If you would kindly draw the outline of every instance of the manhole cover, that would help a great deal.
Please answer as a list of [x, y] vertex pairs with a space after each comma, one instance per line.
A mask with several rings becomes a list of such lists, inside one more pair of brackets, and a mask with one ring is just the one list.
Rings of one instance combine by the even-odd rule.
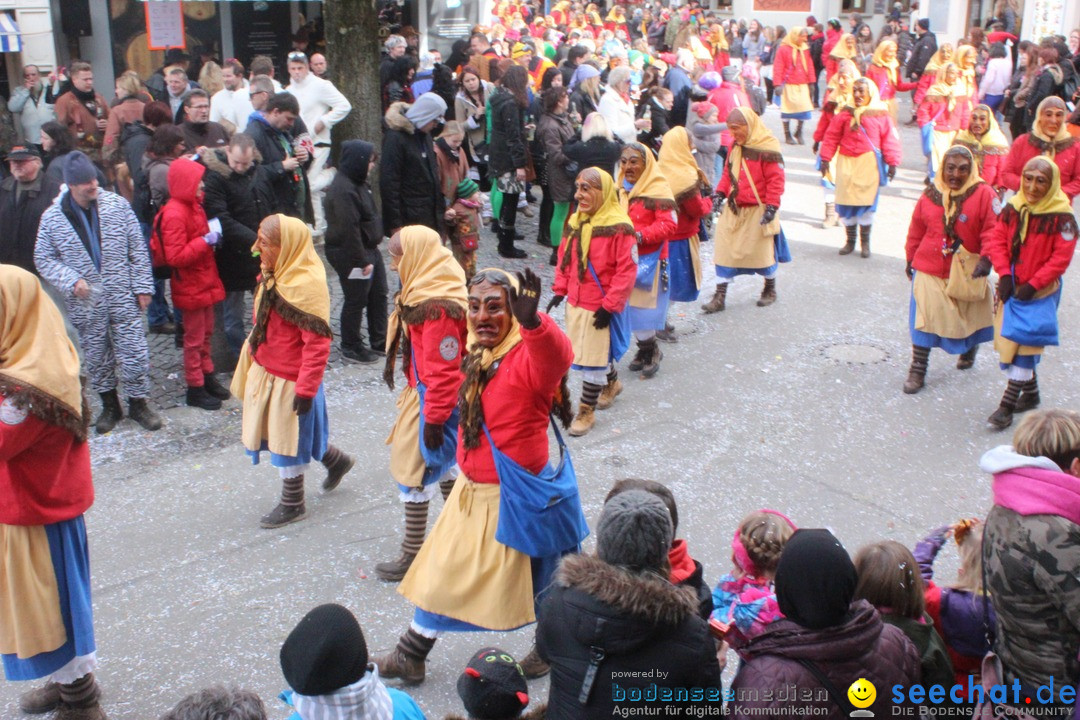
[[842, 343], [827, 346], [823, 352], [826, 357], [837, 362], [849, 364], [871, 364], [883, 362], [888, 358], [888, 353], [880, 348], [871, 345], [859, 344]]

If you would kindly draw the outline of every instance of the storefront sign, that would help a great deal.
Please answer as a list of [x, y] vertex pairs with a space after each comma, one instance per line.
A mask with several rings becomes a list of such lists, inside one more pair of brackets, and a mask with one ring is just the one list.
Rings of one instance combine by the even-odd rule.
[[184, 28], [183, 3], [178, 0], [149, 0], [146, 4], [146, 21], [148, 46], [150, 50], [163, 50], [171, 48], [186, 48]]

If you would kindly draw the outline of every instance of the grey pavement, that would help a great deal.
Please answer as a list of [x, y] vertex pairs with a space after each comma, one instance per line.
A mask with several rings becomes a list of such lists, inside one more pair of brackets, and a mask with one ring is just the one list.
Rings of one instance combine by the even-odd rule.
[[[900, 257], [911, 209], [923, 186], [916, 132], [903, 128], [905, 159], [896, 184], [886, 191], [874, 230], [874, 258], [837, 257], [843, 230], [819, 228], [823, 202], [808, 148], [786, 148], [788, 185], [780, 212], [795, 260], [780, 270], [776, 305], [756, 308], [761, 279], [740, 277], [729, 292], [727, 312], [706, 317], [693, 305], [675, 305], [672, 314], [681, 342], [667, 346], [659, 375], [645, 382], [623, 371], [625, 391], [587, 437], [569, 440], [589, 522], [596, 522], [606, 490], [620, 477], [648, 477], [671, 485], [680, 504], [680, 531], [711, 582], [731, 567], [730, 536], [743, 515], [760, 507], [782, 510], [801, 526], [830, 526], [853, 554], [864, 543], [888, 537], [912, 545], [934, 526], [985, 513], [990, 504], [989, 479], [976, 467], [980, 453], [1011, 438], [988, 430], [984, 421], [996, 406], [1006, 382], [985, 345], [973, 370], [959, 372], [952, 357], [932, 352], [925, 390], [913, 397], [900, 393], [911, 351], [907, 331], [908, 286]], [[321, 467], [309, 477], [309, 518], [276, 532], [258, 529], [258, 518], [275, 504], [279, 483], [272, 467], [250, 465], [239, 443], [240, 407], [234, 399], [215, 414], [183, 408], [165, 410], [166, 428], [146, 434], [127, 421], [109, 436], [92, 439], [97, 500], [87, 515], [102, 685], [106, 710], [114, 720], [156, 718], [185, 694], [212, 683], [236, 683], [260, 693], [276, 720], [289, 714], [274, 696], [285, 687], [278, 663], [280, 643], [305, 612], [320, 602], [340, 602], [358, 614], [372, 654], [389, 650], [411, 620], [410, 604], [371, 572], [377, 562], [396, 557], [403, 523], [384, 442], [394, 417], [394, 396], [381, 382], [378, 366], [344, 365], [334, 359], [325, 378], [333, 441], [358, 458], [356, 466], [337, 491], [320, 495]], [[522, 658], [533, 640], [530, 629], [511, 633], [461, 634], [441, 638], [430, 655], [428, 680], [412, 693], [430, 719], [461, 711], [453, 684], [472, 651], [494, 643]], [[1078, 298], [1068, 283], [1061, 310], [1063, 347], [1049, 349], [1039, 370], [1045, 406], [1079, 407]], [[499, 261], [489, 232], [484, 234], [480, 262], [516, 269], [530, 266], [551, 283], [546, 251], [527, 239], [528, 261]], [[0, 716], [16, 717], [15, 698], [27, 685], [0, 684]], [[950, 581], [957, 563], [946, 548], [938, 579]], [[529, 685], [534, 702], [546, 697], [546, 680]], [[780, 118], [771, 109], [766, 121], [777, 131]], [[155, 345], [155, 362], [166, 372], [166, 362]]]

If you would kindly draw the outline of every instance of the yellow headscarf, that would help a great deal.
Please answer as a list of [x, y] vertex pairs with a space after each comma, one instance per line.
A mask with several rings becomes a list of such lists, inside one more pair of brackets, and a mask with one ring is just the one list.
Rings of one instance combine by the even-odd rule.
[[962, 96], [973, 96], [977, 93], [976, 74], [977, 51], [973, 46], [965, 45], [958, 49], [956, 62], [961, 74], [962, 86]]
[[[1068, 198], [1061, 189], [1060, 176], [1060, 169], [1052, 160], [1042, 156], [1036, 156], [1027, 161], [1021, 174], [1021, 183], [1018, 192], [1007, 203], [1020, 214], [1020, 222], [1014, 243], [1023, 244], [1026, 240], [1029, 222], [1032, 215], [1072, 214], [1072, 206]], [[1036, 203], [1032, 203], [1027, 199], [1023, 185], [1023, 175], [1034, 163], [1044, 163], [1051, 168], [1051, 185], [1045, 196]]]
[[89, 413], [82, 394], [79, 357], [66, 332], [62, 316], [52, 299], [42, 290], [39, 280], [32, 274], [16, 266], [1, 264], [0, 269], [0, 395], [45, 422], [68, 430], [80, 441], [86, 441], [89, 419]]
[[[942, 159], [942, 169], [937, 172], [933, 182], [935, 187], [941, 195], [945, 219], [945, 225], [947, 234], [955, 223], [955, 216], [960, 212], [960, 201], [967, 197], [970, 190], [984, 180], [980, 176], [978, 163], [970, 149], [961, 145], [948, 149]], [[970, 175], [964, 185], [957, 191], [951, 190], [944, 180], [944, 158], [951, 154], [964, 154], [971, 160], [972, 166]]]
[[401, 335], [408, 337], [409, 313], [428, 301], [438, 301], [445, 308], [459, 317], [468, 310], [468, 296], [464, 272], [461, 266], [454, 258], [450, 249], [444, 246], [438, 233], [424, 226], [414, 225], [401, 228], [400, 239], [403, 253], [397, 268], [401, 282], [401, 289], [394, 298], [394, 309], [388, 320], [386, 347], [387, 359], [383, 378], [392, 389], [394, 366]]
[[735, 143], [732, 147], [729, 155], [728, 162], [733, 180], [737, 181], [743, 164], [743, 155], [744, 149], [767, 153], [774, 153], [778, 156], [782, 154], [780, 143], [752, 109], [745, 107], [737, 107], [732, 112], [738, 112], [746, 122], [749, 131], [747, 140], [743, 144]]
[[[612, 22], [617, 24], [626, 22], [625, 10], [620, 5], [614, 5], [606, 16], [606, 22]], [[621, 17], [617, 11], [621, 11]]]
[[888, 106], [880, 98], [879, 90], [874, 82], [870, 79], [865, 77], [855, 81], [866, 84], [869, 92], [870, 98], [867, 104], [863, 106], [852, 106], [853, 121], [851, 127], [854, 128], [861, 124], [861, 118], [864, 113], [868, 111], [877, 111], [888, 112]]
[[802, 39], [802, 34], [806, 32], [806, 28], [801, 26], [795, 26], [785, 36], [781, 44], [792, 48], [793, 59], [792, 57], [793, 66], [799, 65], [804, 69], [808, 69], [808, 57], [801, 51], [808, 51], [809, 47], [808, 43]]
[[708, 39], [714, 52], [725, 52], [729, 50], [729, 44], [727, 40], [726, 34], [723, 30], [722, 24], [714, 23], [710, 26]]
[[685, 128], [677, 125], [664, 135], [658, 158], [659, 169], [668, 182], [675, 199], [692, 191], [696, 192], [702, 186], [708, 187], [707, 179], [698, 166], [690, 149], [689, 136]]
[[629, 191], [624, 190], [625, 174], [621, 164], [616, 182], [620, 205], [624, 211], [628, 210], [630, 201], [634, 199], [650, 200], [659, 202], [662, 206], [668, 203], [673, 210], [675, 204], [674, 195], [668, 182], [660, 170], [651, 150], [644, 146], [637, 143], [631, 143], [628, 147], [632, 147], [643, 155], [645, 159], [645, 167], [640, 177]]
[[[825, 101], [835, 103], [837, 109], [852, 106], [853, 102], [852, 93], [854, 81], [862, 77], [857, 65], [852, 60], [841, 60], [838, 64], [838, 70], [828, 82], [828, 93]], [[851, 81], [846, 89], [841, 89], [837, 80], [841, 75], [850, 76]]]
[[951, 43], [944, 43], [934, 54], [928, 62], [924, 70], [924, 74], [936, 75], [939, 69], [944, 66], [953, 61], [954, 49]]
[[1037, 107], [1035, 120], [1032, 125], [1031, 134], [1037, 138], [1049, 144], [1046, 154], [1052, 158], [1056, 155], [1057, 147], [1057, 143], [1064, 141], [1073, 139], [1067, 129], [1067, 121], [1062, 123], [1056, 135], [1052, 138], [1045, 134], [1041, 129], [1040, 119], [1041, 113], [1046, 106], [1058, 106], [1064, 109], [1067, 117], [1069, 112], [1064, 102], [1056, 96], [1048, 96], [1041, 101]]
[[954, 68], [959, 71], [958, 67], [954, 63], [950, 62], [939, 68], [936, 74], [935, 82], [927, 91], [927, 97], [935, 96], [944, 98], [949, 112], [954, 110], [956, 103], [956, 96], [962, 89], [958, 87], [959, 80], [950, 84], [947, 81], [947, 73], [950, 68]]
[[848, 48], [848, 37], [854, 42], [854, 36], [850, 33], [844, 33], [830, 52], [830, 57], [837, 59], [855, 59], [857, 52], [857, 48]]
[[576, 236], [579, 257], [578, 278], [583, 278], [587, 268], [591, 241], [594, 231], [601, 230], [613, 231], [619, 229], [633, 234], [633, 223], [620, 203], [614, 180], [606, 171], [596, 167], [587, 169], [597, 172], [601, 179], [602, 200], [599, 208], [590, 214], [578, 210], [569, 217], [568, 222], [571, 232], [571, 244], [564, 252], [562, 266], [564, 270], [569, 267], [574, 247], [573, 240]]
[[896, 47], [896, 43], [891, 40], [883, 40], [877, 47], [874, 52], [872, 60], [872, 65], [878, 66], [884, 68], [889, 79], [895, 86], [897, 84], [899, 63], [895, 55], [892, 60], [885, 59], [885, 51], [890, 44], [895, 51]]
[[960, 130], [954, 139], [954, 143], [960, 143], [978, 153], [983, 153], [990, 148], [1008, 150], [1010, 146], [1009, 142], [1000, 128], [995, 117], [993, 110], [985, 105], [979, 104], [972, 111], [983, 110], [988, 116], [989, 120], [988, 129], [981, 138], [975, 136], [969, 128]]

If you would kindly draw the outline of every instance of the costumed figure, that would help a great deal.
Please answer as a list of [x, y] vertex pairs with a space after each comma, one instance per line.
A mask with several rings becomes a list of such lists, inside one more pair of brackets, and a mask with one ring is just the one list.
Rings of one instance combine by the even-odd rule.
[[988, 276], [991, 269], [990, 258], [983, 256], [985, 240], [994, 232], [997, 220], [994, 208], [998, 194], [980, 177], [973, 153], [964, 146], [954, 146], [945, 153], [941, 172], [918, 200], [909, 227], [906, 244], [907, 276], [913, 281], [909, 309], [909, 326], [912, 343], [912, 362], [902, 390], [907, 394], [915, 394], [923, 387], [931, 348], [940, 348], [950, 354], [958, 355], [957, 368], [965, 371], [973, 366], [979, 344], [992, 341], [992, 295]]
[[955, 64], [949, 63], [937, 71], [937, 81], [927, 91], [916, 112], [916, 121], [921, 128], [923, 154], [927, 157], [927, 176], [931, 181], [935, 178], [940, 168], [942, 158], [945, 152], [952, 144], [956, 134], [960, 129], [960, 109], [957, 95], [960, 91], [959, 70]]
[[913, 104], [916, 108], [921, 104], [928, 90], [937, 80], [937, 73], [944, 67], [953, 61], [954, 51], [953, 45], [949, 43], [943, 43], [930, 59], [919, 78], [912, 100]]
[[713, 297], [701, 308], [707, 315], [725, 310], [728, 285], [737, 275], [754, 274], [765, 277], [763, 290], [757, 304], [761, 308], [776, 302], [776, 276], [779, 262], [789, 262], [790, 256], [777, 216], [785, 183], [784, 163], [779, 142], [750, 108], [737, 108], [728, 115], [727, 122], [735, 143], [728, 157], [716, 191], [719, 208], [719, 217], [714, 229], [714, 260], [717, 283]]
[[242, 443], [253, 464], [258, 464], [262, 451], [269, 451], [271, 464], [278, 469], [282, 483], [281, 502], [260, 521], [263, 528], [276, 528], [305, 518], [304, 474], [311, 460], [321, 461], [328, 473], [321, 487], [325, 492], [336, 488], [355, 460], [329, 443], [329, 425], [322, 380], [333, 339], [329, 324], [330, 300], [324, 265], [313, 246], [310, 229], [299, 219], [277, 214], [263, 219], [252, 251], [260, 256], [261, 274], [254, 299], [254, 322], [233, 375], [231, 393], [243, 401]]
[[[853, 82], [862, 76], [856, 64], [850, 60], [842, 60], [830, 81], [826, 101], [822, 104], [821, 113], [813, 137], [814, 141], [813, 152], [818, 157], [821, 144], [830, 125], [837, 112], [853, 104], [852, 95]], [[835, 198], [835, 159], [827, 165], [827, 172], [823, 171], [820, 157], [816, 158], [816, 169], [823, 172], [821, 182], [825, 196], [825, 218], [822, 224], [823, 228], [834, 227], [839, 224], [839, 217], [836, 211]]]
[[1069, 111], [1064, 101], [1054, 95], [1041, 101], [1037, 108], [1035, 119], [1030, 132], [1015, 139], [1006, 159], [1001, 184], [1007, 189], [1019, 191], [1021, 184], [1021, 171], [1032, 157], [1043, 156], [1050, 159], [1059, 167], [1062, 190], [1071, 201], [1080, 194], [1080, 139], [1070, 134], [1065, 121]]
[[467, 291], [464, 271], [434, 231], [422, 226], [408, 226], [390, 239], [389, 248], [392, 268], [399, 273], [401, 284], [389, 322], [384, 379], [393, 390], [395, 366], [399, 348], [407, 384], [397, 399], [398, 414], [386, 443], [391, 446], [390, 470], [405, 508], [405, 532], [399, 559], [378, 564], [375, 569], [380, 580], [399, 581], [404, 577], [424, 542], [430, 501], [440, 489], [445, 501], [454, 486], [458, 422], [457, 396], [462, 382], [461, 362], [466, 334]]
[[[812, 104], [809, 87], [815, 80], [814, 68], [809, 49], [807, 29], [803, 27], [794, 27], [787, 33], [776, 53], [773, 69], [775, 88], [775, 94], [779, 96], [779, 102], [786, 144], [804, 144], [802, 132], [804, 122], [811, 119]], [[797, 121], [794, 137], [790, 130], [790, 120]]]
[[976, 77], [976, 65], [978, 61], [978, 54], [975, 47], [968, 45], [961, 45], [956, 54], [956, 64], [960, 73], [958, 82], [960, 86], [956, 94], [958, 112], [960, 116], [959, 121], [959, 128], [965, 130], [968, 126], [971, 112], [977, 102], [978, 90], [978, 85]]
[[878, 87], [881, 99], [889, 107], [890, 115], [895, 123], [897, 119], [897, 102], [896, 97], [897, 93], [917, 89], [917, 82], [904, 82], [900, 74], [900, 64], [897, 58], [897, 44], [891, 40], [885, 40], [878, 44], [865, 76], [872, 80]]
[[979, 174], [985, 183], [996, 190], [1003, 190], [1003, 176], [1006, 157], [1010, 150], [1010, 143], [998, 125], [992, 109], [983, 103], [976, 106], [972, 112], [968, 128], [958, 131], [953, 141], [954, 145], [960, 145], [968, 148], [976, 159]]
[[864, 259], [870, 257], [870, 236], [880, 188], [893, 178], [902, 157], [898, 135], [885, 104], [880, 101], [876, 85], [865, 77], [854, 81], [852, 92], [852, 105], [841, 110], [831, 123], [821, 146], [821, 164], [823, 176], [828, 169], [828, 163], [837, 158], [835, 175], [837, 212], [846, 231], [846, 242], [838, 254], [847, 255], [854, 251], [857, 231], [860, 235], [860, 254]]
[[839, 69], [841, 61], [849, 60], [855, 63], [858, 55], [857, 48], [857, 43], [853, 34], [848, 33], [844, 33], [825, 59], [825, 65], [827, 81], [831, 81], [833, 77]]
[[88, 545], [83, 514], [93, 504], [94, 494], [87, 437], [90, 415], [80, 384], [80, 360], [66, 332], [62, 314], [34, 275], [14, 265], [0, 265], [0, 540], [4, 580], [0, 587], [0, 652], [7, 681], [25, 681], [47, 678], [46, 685], [23, 694], [18, 703], [23, 712], [37, 714], [55, 710], [59, 720], [106, 720], [99, 703], [100, 691], [93, 674], [97, 664], [92, 612]]
[[707, 46], [712, 58], [712, 64], [711, 69], [718, 72], [731, 64], [730, 59], [729, 44], [725, 33], [721, 24], [717, 23], [712, 23], [709, 27], [709, 32], [707, 38]]
[[566, 241], [560, 244], [558, 262], [553, 287], [554, 296], [547, 308], [548, 313], [568, 297], [565, 323], [574, 353], [572, 368], [583, 373], [582, 399], [568, 433], [574, 436], [585, 435], [595, 424], [595, 410], [609, 408], [623, 389], [615, 365], [629, 347], [630, 332], [627, 305], [637, 273], [633, 252], [636, 240], [633, 223], [619, 203], [614, 181], [609, 174], [598, 168], [588, 168], [580, 172], [575, 182], [576, 212], [569, 217]]
[[1057, 313], [1062, 287], [1061, 278], [1071, 261], [1076, 245], [1078, 229], [1069, 199], [1061, 189], [1059, 168], [1047, 158], [1034, 157], [1024, 165], [1020, 190], [1005, 205], [995, 230], [987, 240], [985, 250], [999, 276], [994, 322], [994, 346], [1007, 377], [1007, 387], [998, 408], [987, 420], [995, 429], [1004, 429], [1012, 423], [1013, 414], [1035, 408], [1040, 401], [1036, 370], [1045, 346], [1058, 344]]

